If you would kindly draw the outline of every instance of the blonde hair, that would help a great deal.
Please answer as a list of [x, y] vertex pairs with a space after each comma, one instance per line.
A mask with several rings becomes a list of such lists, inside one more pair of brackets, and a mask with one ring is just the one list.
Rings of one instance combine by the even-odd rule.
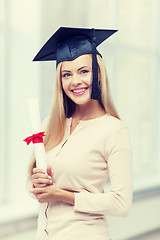
[[[75, 103], [66, 96], [62, 88], [61, 77], [61, 69], [62, 63], [59, 63], [57, 70], [56, 80], [55, 82], [53, 98], [53, 102], [50, 113], [46, 130], [46, 136], [44, 140], [44, 143], [46, 152], [50, 150], [59, 144], [62, 140], [64, 135], [66, 118], [71, 116], [74, 112], [75, 108]], [[120, 118], [114, 105], [111, 95], [108, 78], [105, 66], [100, 56], [98, 55], [97, 54], [97, 59], [101, 81], [100, 82], [99, 88], [100, 95], [100, 99], [99, 101], [105, 112], [110, 114], [110, 115], [120, 119]], [[35, 167], [35, 158], [33, 154], [32, 159], [32, 161], [29, 170], [29, 177], [31, 177], [33, 168]]]

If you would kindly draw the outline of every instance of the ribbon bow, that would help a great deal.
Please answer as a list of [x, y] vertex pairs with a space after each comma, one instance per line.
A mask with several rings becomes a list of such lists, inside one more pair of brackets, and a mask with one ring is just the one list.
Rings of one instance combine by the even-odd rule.
[[38, 143], [43, 143], [43, 137], [46, 135], [44, 133], [46, 132], [40, 132], [36, 134], [34, 134], [31, 136], [30, 136], [23, 140], [24, 141], [27, 143], [28, 146], [32, 140], [33, 144]]

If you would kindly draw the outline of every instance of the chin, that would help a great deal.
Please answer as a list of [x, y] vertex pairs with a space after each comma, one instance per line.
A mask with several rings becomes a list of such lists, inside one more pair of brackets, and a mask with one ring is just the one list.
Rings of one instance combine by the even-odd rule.
[[72, 101], [77, 105], [81, 105], [79, 106], [85, 105], [91, 102], [91, 100], [89, 97], [88, 99], [84, 99], [83, 101], [83, 99], [79, 100], [72, 99]]

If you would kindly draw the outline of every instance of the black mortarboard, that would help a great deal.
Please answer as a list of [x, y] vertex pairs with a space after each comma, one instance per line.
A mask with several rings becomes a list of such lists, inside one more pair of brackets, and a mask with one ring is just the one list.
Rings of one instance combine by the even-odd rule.
[[96, 54], [101, 54], [97, 51], [96, 47], [102, 43], [105, 40], [117, 31], [117, 30], [94, 29], [82, 28], [81, 28], [60, 27], [43, 46], [33, 60], [34, 61], [45, 61], [56, 60], [56, 62], [57, 66], [60, 62], [65, 61], [69, 61], [73, 60], [82, 55], [87, 54], [92, 54], [92, 70], [93, 74], [92, 87], [91, 99], [97, 99], [97, 101], [99, 97], [98, 84], [98, 67]]

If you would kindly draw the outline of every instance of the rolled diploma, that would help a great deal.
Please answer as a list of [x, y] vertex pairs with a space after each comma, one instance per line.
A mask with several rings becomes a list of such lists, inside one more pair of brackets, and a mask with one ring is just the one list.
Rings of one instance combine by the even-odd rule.
[[[32, 131], [33, 134], [37, 134], [37, 133], [41, 132], [41, 127], [40, 114], [39, 110], [38, 101], [37, 99], [28, 99], [27, 103], [28, 107], [29, 114]], [[34, 148], [35, 155], [36, 161], [36, 167], [42, 169], [44, 169], [46, 172], [47, 167], [46, 156], [44, 145], [43, 143], [35, 143], [33, 144]]]

